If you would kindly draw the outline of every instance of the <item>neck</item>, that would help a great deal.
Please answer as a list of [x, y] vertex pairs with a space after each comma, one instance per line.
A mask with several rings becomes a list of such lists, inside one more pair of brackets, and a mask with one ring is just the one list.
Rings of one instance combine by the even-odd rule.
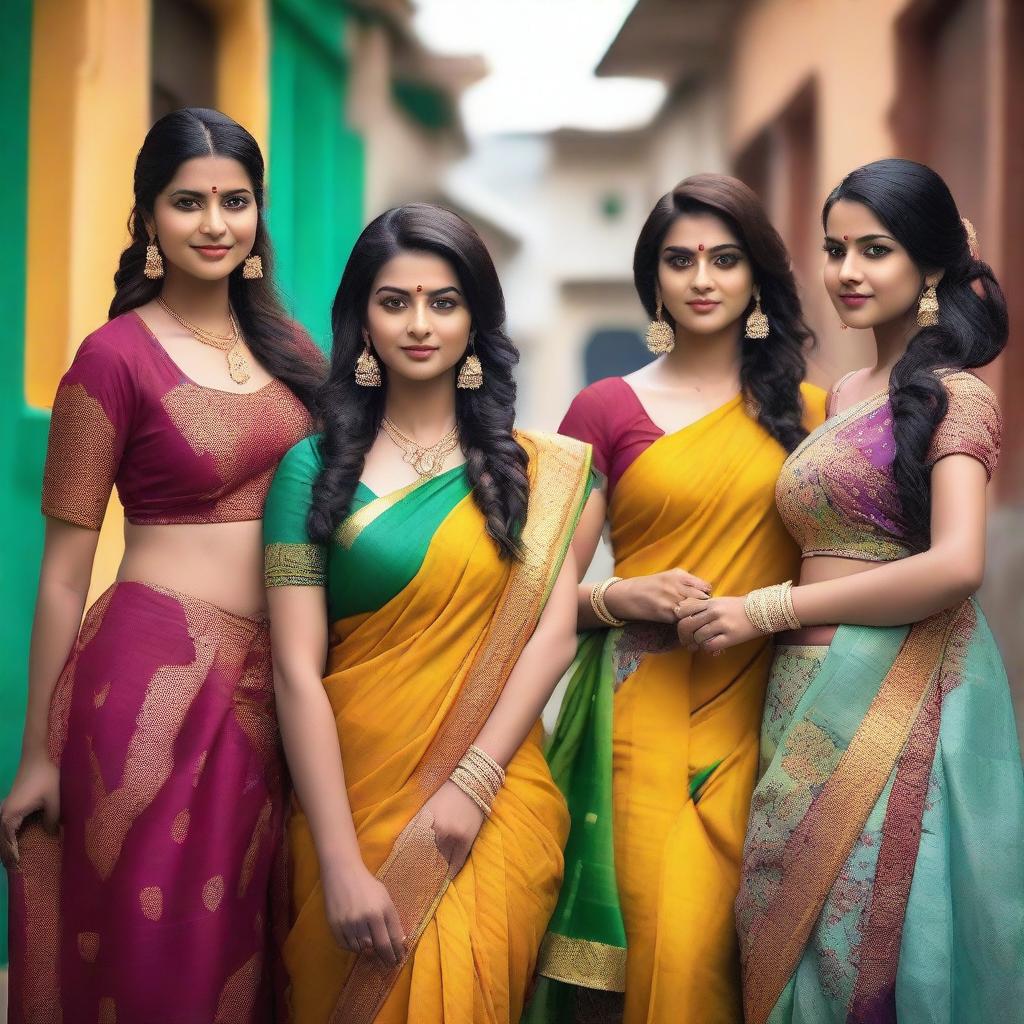
[[393, 373], [389, 376], [385, 404], [385, 415], [403, 432], [422, 444], [432, 444], [453, 428], [456, 422], [455, 405], [455, 394], [453, 373], [445, 373], [426, 381], [409, 380]]
[[916, 323], [916, 313], [912, 310], [903, 317], [875, 327], [873, 331], [876, 348], [876, 362], [872, 373], [887, 380], [893, 368], [906, 351], [908, 344], [918, 329]]
[[676, 345], [672, 352], [666, 355], [661, 364], [661, 374], [669, 385], [697, 382], [713, 385], [719, 383], [738, 383], [741, 359], [738, 324], [732, 324], [721, 331], [710, 334], [700, 334], [688, 333], [676, 328]]
[[169, 266], [160, 294], [162, 299], [182, 317], [198, 326], [213, 330], [222, 330], [229, 319], [229, 290], [227, 277], [212, 281], [207, 281], [177, 272]]

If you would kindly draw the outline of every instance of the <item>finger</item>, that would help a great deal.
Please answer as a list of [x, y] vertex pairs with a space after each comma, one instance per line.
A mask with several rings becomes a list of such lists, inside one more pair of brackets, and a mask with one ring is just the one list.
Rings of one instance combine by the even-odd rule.
[[711, 584], [706, 581], [683, 569], [679, 569], [682, 574], [681, 578], [684, 583], [706, 593], [710, 593], [711, 589]]
[[7, 849], [10, 862], [17, 866], [20, 862], [20, 855], [17, 838], [17, 833], [21, 826], [23, 819], [23, 815], [13, 815], [3, 820], [3, 833], [4, 845]]
[[696, 630], [693, 635], [693, 640], [703, 646], [710, 639], [714, 636], [717, 635], [719, 631], [714, 623], [706, 623]]
[[351, 928], [339, 924], [336, 928], [335, 933], [335, 939], [339, 946], [351, 952], [358, 952], [359, 948], [358, 940], [354, 932]]
[[408, 950], [407, 939], [396, 909], [393, 903], [385, 909], [384, 921], [397, 962], [401, 962], [405, 957]]
[[396, 954], [387, 928], [385, 924], [383, 916], [372, 918], [370, 924], [373, 941], [373, 947], [377, 955], [384, 964], [392, 967], [397, 965], [400, 959]]
[[710, 593], [704, 590], [688, 584], [683, 589], [682, 597], [701, 602], [707, 602], [710, 598]]

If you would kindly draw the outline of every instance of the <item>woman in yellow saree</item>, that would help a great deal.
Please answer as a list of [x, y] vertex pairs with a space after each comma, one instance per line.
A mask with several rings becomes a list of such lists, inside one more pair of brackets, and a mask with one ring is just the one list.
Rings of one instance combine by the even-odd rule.
[[283, 738], [297, 796], [289, 826], [294, 920], [284, 948], [295, 1024], [385, 1022], [512, 1024], [519, 1019], [546, 922], [557, 898], [568, 819], [539, 747], [539, 714], [575, 647], [575, 566], [569, 542], [590, 488], [590, 448], [575, 440], [512, 431], [515, 349], [502, 330], [504, 314], [499, 283], [484, 245], [469, 225], [444, 209], [416, 204], [390, 211], [369, 225], [352, 250], [333, 309], [334, 345], [331, 374], [322, 396], [324, 433], [292, 449], [282, 462], [268, 498], [265, 534], [276, 686]]
[[750, 642], [715, 659], [680, 646], [676, 631], [677, 603], [755, 581], [779, 582], [795, 569], [799, 555], [773, 506], [774, 484], [786, 455], [823, 416], [823, 393], [804, 383], [804, 348], [811, 336], [802, 318], [785, 248], [753, 193], [735, 179], [703, 174], [686, 180], [656, 205], [638, 240], [634, 268], [638, 294], [655, 319], [647, 343], [663, 357], [627, 378], [600, 380], [576, 397], [560, 430], [589, 442], [608, 486], [592, 496], [574, 543], [581, 568], [589, 562], [607, 517], [617, 576], [599, 587], [580, 585], [578, 604], [583, 637], [549, 753], [554, 778], [568, 798], [572, 820], [563, 890], [540, 957], [544, 980], [530, 1009], [531, 1021], [556, 1023], [623, 1017], [628, 1024], [722, 1024], [742, 1021], [738, 952], [732, 910], [738, 884], [744, 829], [757, 766], [759, 725], [772, 649], [765, 641]]

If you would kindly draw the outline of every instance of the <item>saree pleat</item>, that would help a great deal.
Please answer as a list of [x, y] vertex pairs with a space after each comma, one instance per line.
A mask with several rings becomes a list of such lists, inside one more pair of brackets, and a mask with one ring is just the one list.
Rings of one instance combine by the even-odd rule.
[[[624, 990], [626, 1024], [732, 1024], [742, 1019], [738, 950], [732, 908], [738, 886], [743, 837], [757, 768], [759, 726], [771, 653], [767, 641], [756, 640], [713, 657], [681, 649], [671, 627], [637, 624], [584, 637], [549, 753], [555, 775], [569, 799], [573, 831], [567, 850], [566, 886], [544, 944], [540, 970], [548, 979], [612, 992]], [[739, 397], [689, 427], [655, 441], [622, 473], [608, 509], [617, 576], [632, 577], [681, 567], [711, 582], [716, 594], [738, 594], [794, 576], [799, 555], [774, 508], [774, 485], [786, 453], [748, 415]], [[530, 1021], [567, 1021], [567, 1005], [542, 987]], [[590, 781], [607, 770], [610, 777], [611, 813]], [[611, 732], [607, 755], [592, 741], [594, 728]], [[610, 726], [600, 722], [610, 701]]]
[[744, 963], [746, 1019], [754, 1024], [893, 1022], [948, 1024], [1016, 1019], [1024, 996], [1024, 783], [1004, 670], [982, 614], [973, 601], [908, 628], [840, 627], [829, 649], [780, 648], [772, 673], [765, 722], [765, 772], [754, 793], [737, 914]]
[[284, 920], [286, 895], [282, 856], [283, 776], [277, 744], [266, 622], [234, 616], [200, 600], [142, 583], [115, 583], [90, 610], [52, 698], [50, 726], [51, 755], [61, 768], [61, 835], [55, 838], [33, 824], [25, 829], [21, 868], [12, 872], [11, 1021], [50, 1022], [142, 1021], [165, 1024], [202, 1020], [256, 1022], [272, 1020], [274, 980], [280, 981], [271, 930]]
[[[327, 923], [309, 824], [297, 805], [289, 822], [295, 922], [285, 946], [295, 1022], [425, 1022], [508, 1024], [518, 1019], [544, 928], [556, 900], [567, 824], [564, 801], [553, 783], [540, 749], [540, 723], [506, 767], [506, 780], [462, 870], [453, 880], [437, 848], [425, 801], [444, 782], [482, 726], [536, 624], [563, 559], [589, 487], [589, 450], [578, 442], [523, 434], [530, 457], [530, 507], [522, 537], [526, 557], [519, 563], [502, 562], [470, 494], [459, 500], [437, 529], [411, 582], [381, 608], [334, 623], [324, 684], [335, 715], [350, 804], [364, 862], [388, 887], [414, 950], [397, 970], [386, 969], [373, 957], [352, 954], [337, 947]], [[373, 525], [386, 538], [386, 511]]]

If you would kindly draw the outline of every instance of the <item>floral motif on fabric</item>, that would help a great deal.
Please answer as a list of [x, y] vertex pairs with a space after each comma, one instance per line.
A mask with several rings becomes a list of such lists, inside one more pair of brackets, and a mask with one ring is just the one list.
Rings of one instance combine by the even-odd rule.
[[678, 639], [675, 629], [670, 625], [645, 622], [626, 625], [621, 630], [613, 645], [614, 687], [616, 691], [636, 672], [644, 658], [649, 655], [666, 653], [678, 649]]
[[818, 670], [827, 652], [826, 647], [791, 647], [781, 646], [776, 654], [769, 680], [761, 732], [759, 776], [763, 775], [774, 756], [781, 737], [792, 718], [800, 699]]

